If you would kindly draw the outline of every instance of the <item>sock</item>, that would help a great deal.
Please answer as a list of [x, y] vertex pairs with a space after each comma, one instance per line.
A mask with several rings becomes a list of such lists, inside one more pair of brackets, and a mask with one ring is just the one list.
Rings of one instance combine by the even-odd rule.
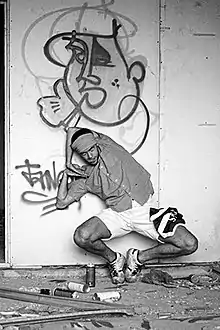
[[139, 251], [140, 250], [136, 249], [137, 253], [136, 258], [139, 264], [142, 265], [143, 265], [140, 261], [138, 257], [139, 253]]
[[116, 252], [116, 256], [114, 260], [111, 262], [109, 263], [111, 264], [115, 262], [117, 260], [119, 253]]

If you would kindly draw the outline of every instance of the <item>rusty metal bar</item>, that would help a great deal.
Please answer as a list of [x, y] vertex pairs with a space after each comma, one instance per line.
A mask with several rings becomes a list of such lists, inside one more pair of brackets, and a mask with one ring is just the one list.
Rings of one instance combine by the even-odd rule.
[[111, 315], [121, 315], [132, 316], [133, 314], [124, 309], [105, 309], [101, 311], [90, 311], [82, 312], [68, 313], [56, 314], [58, 315], [41, 316], [32, 318], [28, 317], [19, 317], [3, 320], [0, 321], [0, 325], [4, 326], [23, 325], [30, 325], [34, 324], [45, 323], [61, 321], [70, 321], [74, 319], [90, 318], [94, 316], [101, 316], [110, 314]]
[[76, 311], [89, 310], [97, 310], [108, 308], [108, 309], [123, 308], [131, 311], [132, 307], [126, 305], [115, 303], [110, 303], [98, 301], [77, 299], [71, 298], [66, 298], [55, 296], [45, 295], [37, 293], [31, 292], [22, 291], [10, 288], [0, 287], [0, 297], [3, 298], [22, 301], [27, 302], [39, 304], [44, 304], [58, 306], [65, 306], [74, 308]]

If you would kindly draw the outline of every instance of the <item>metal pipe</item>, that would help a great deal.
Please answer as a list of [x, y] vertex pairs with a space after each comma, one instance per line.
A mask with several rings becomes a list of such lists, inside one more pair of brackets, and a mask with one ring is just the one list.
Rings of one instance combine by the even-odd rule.
[[28, 325], [35, 324], [61, 321], [65, 321], [75, 319], [86, 318], [94, 316], [101, 316], [109, 314], [122, 314], [128, 316], [132, 316], [133, 314], [123, 309], [105, 309], [107, 310], [97, 311], [76, 312], [72, 313], [64, 313], [55, 315], [43, 316], [28, 318], [30, 317], [23, 318], [15, 317], [17, 318], [2, 320], [0, 321], [0, 325], [4, 326], [21, 325]]
[[132, 307], [116, 303], [110, 303], [98, 301], [91, 301], [79, 299], [69, 298], [57, 297], [31, 292], [26, 292], [14, 289], [8, 288], [0, 287], [0, 297], [15, 300], [40, 304], [45, 304], [59, 306], [66, 306], [70, 307], [75, 308], [76, 311], [86, 310], [103, 309], [108, 307], [108, 309], [122, 308], [129, 309], [131, 312]]

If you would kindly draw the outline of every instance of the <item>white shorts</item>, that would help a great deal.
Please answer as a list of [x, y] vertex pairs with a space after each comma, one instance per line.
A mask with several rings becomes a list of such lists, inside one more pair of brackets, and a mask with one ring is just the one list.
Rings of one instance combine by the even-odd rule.
[[150, 207], [153, 207], [152, 203], [154, 202], [152, 197], [142, 206], [135, 201], [132, 201], [132, 208], [122, 212], [118, 212], [114, 211], [110, 208], [105, 209], [96, 215], [107, 227], [111, 233], [110, 239], [123, 236], [133, 231], [137, 232], [154, 240], [158, 240], [159, 235], [155, 228], [153, 223], [150, 219]]

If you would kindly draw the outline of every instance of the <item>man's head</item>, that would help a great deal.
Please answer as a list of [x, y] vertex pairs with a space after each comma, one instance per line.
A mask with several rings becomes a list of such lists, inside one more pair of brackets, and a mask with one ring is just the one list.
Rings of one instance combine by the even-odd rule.
[[71, 141], [71, 145], [72, 149], [76, 151], [85, 161], [91, 165], [95, 166], [97, 164], [99, 156], [99, 150], [96, 143], [96, 140], [92, 131], [86, 128], [81, 128], [76, 131], [72, 136]]

